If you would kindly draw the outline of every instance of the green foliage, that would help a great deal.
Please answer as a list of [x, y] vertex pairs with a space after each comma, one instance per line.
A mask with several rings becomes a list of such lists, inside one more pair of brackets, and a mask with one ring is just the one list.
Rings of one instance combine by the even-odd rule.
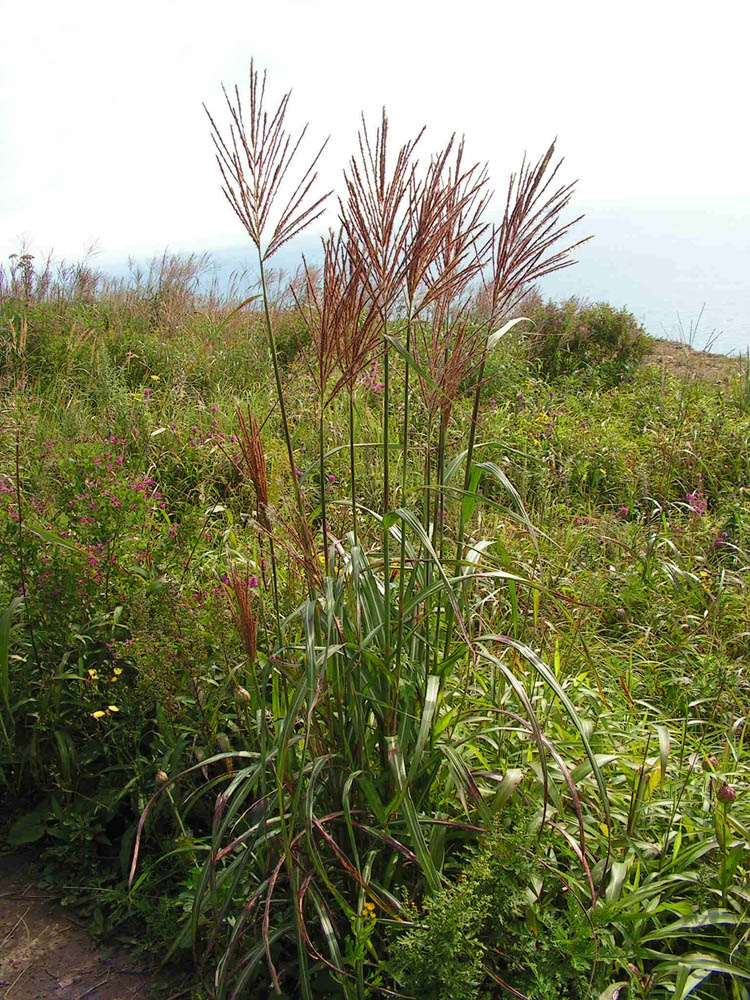
[[626, 309], [617, 310], [607, 303], [587, 304], [571, 299], [561, 304], [549, 303], [537, 306], [528, 314], [535, 324], [535, 330], [528, 340], [528, 356], [544, 377], [554, 377], [594, 365], [600, 366], [611, 376], [618, 374], [642, 358], [649, 351], [645, 331]]
[[[500, 979], [511, 989], [542, 1000], [566, 997], [580, 999], [597, 997], [603, 984], [591, 981], [597, 958], [597, 944], [590, 919], [556, 876], [550, 874], [537, 860], [535, 838], [500, 828], [490, 834], [480, 850], [466, 860], [457, 883], [428, 897], [423, 912], [412, 913], [414, 928], [396, 937], [393, 966], [400, 985], [416, 998], [474, 998], [495, 996]], [[514, 825], [523, 826], [523, 816], [514, 816]]]
[[[314, 564], [305, 565], [282, 432], [253, 312], [230, 321], [149, 295], [124, 303], [98, 299], [2, 303], [3, 428], [0, 467], [0, 754], [9, 845], [35, 844], [48, 880], [104, 934], [147, 937], [163, 952], [195, 946], [207, 981], [223, 996], [274, 990], [269, 958], [287, 995], [362, 997], [397, 988], [421, 996], [492, 997], [502, 991], [493, 974], [529, 997], [594, 997], [622, 982], [633, 997], [746, 998], [748, 841], [747, 660], [750, 425], [740, 377], [723, 388], [635, 365], [605, 333], [582, 341], [577, 362], [564, 345], [544, 379], [515, 339], [493, 356], [482, 391], [481, 433], [462, 489], [471, 402], [458, 395], [440, 442], [421, 392], [409, 397], [410, 454], [393, 449], [399, 491], [391, 512], [381, 520], [383, 375], [378, 363], [353, 385], [356, 485], [347, 461], [348, 399], [329, 404], [321, 473], [309, 373], [299, 361], [294, 319], [282, 316], [279, 330], [288, 413]], [[236, 407], [249, 401], [260, 419], [268, 472], [270, 533], [261, 524], [254, 490], [238, 458]], [[245, 581], [257, 648], [246, 641], [236, 578]], [[389, 373], [394, 399], [404, 391], [404, 355]], [[327, 501], [328, 571], [323, 558], [321, 493]], [[391, 574], [383, 573], [382, 527], [389, 531]], [[132, 893], [124, 882], [137, 841], [139, 854]], [[602, 324], [616, 332], [619, 315], [606, 307]], [[354, 538], [350, 487], [360, 504]], [[87, 873], [71, 890], [70, 871]], [[718, 798], [730, 785], [736, 801]]]

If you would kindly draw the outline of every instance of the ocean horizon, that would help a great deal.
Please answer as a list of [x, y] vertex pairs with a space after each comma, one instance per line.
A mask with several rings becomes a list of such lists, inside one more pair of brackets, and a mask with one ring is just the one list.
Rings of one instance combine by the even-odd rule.
[[[573, 296], [592, 302], [604, 301], [632, 312], [651, 336], [686, 341], [696, 349], [728, 354], [745, 353], [750, 347], [750, 198], [696, 203], [664, 203], [656, 202], [594, 204], [580, 207], [585, 216], [574, 231], [577, 238], [594, 237], [575, 250], [576, 264], [546, 278], [537, 288], [544, 297], [559, 301]], [[255, 279], [254, 251], [249, 244], [207, 248], [212, 265], [203, 281], [228, 290], [233, 277], [242, 276], [237, 282], [238, 291], [250, 287]], [[320, 235], [307, 233], [283, 247], [270, 263], [275, 269], [294, 274], [304, 254], [311, 264], [320, 259]], [[119, 276], [127, 274], [127, 261], [106, 255], [97, 262], [104, 272]], [[194, 247], [168, 247], [168, 252], [196, 252]], [[143, 265], [147, 258], [137, 256], [136, 263]]]

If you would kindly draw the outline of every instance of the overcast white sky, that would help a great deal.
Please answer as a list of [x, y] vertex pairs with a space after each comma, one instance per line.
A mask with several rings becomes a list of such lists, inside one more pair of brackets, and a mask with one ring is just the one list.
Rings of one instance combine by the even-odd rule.
[[2, 0], [0, 78], [0, 257], [16, 249], [25, 235], [35, 251], [78, 257], [95, 241], [104, 255], [210, 248], [243, 241], [243, 233], [221, 194], [202, 102], [220, 111], [220, 83], [245, 82], [250, 56], [268, 69], [272, 96], [293, 88], [292, 119], [310, 120], [312, 137], [332, 136], [323, 168], [330, 186], [339, 184], [341, 169], [352, 148], [361, 110], [373, 121], [385, 103], [397, 138], [427, 124], [426, 152], [455, 130], [466, 134], [469, 153], [489, 162], [498, 190], [525, 149], [536, 156], [556, 134], [571, 177], [579, 177], [579, 202], [701, 201], [749, 194], [748, 69], [747, 45], [750, 7], [746, 2], [651, 2], [456, 0], [262, 0], [131, 0], [126, 4], [95, 0]]

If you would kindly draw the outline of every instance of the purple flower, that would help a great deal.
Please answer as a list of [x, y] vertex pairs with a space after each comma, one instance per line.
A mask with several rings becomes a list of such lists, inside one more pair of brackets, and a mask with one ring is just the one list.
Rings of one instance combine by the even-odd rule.
[[248, 579], [248, 586], [251, 588], [258, 588], [258, 579], [256, 575], [251, 575]]
[[332, 484], [336, 482], [337, 481], [337, 477], [333, 474], [329, 474], [327, 478], [329, 483]]
[[719, 788], [717, 792], [717, 798], [724, 804], [730, 804], [736, 801], [737, 795], [736, 789], [730, 784], [724, 782]]
[[712, 550], [716, 550], [722, 548], [727, 541], [729, 536], [727, 531], [723, 531], [713, 540], [710, 547]]
[[619, 517], [624, 519], [628, 517], [630, 512], [628, 506], [622, 506], [617, 512]]
[[685, 494], [685, 498], [691, 511], [697, 516], [701, 517], [705, 515], [708, 508], [708, 504], [702, 492], [702, 485], [699, 483], [695, 490]]

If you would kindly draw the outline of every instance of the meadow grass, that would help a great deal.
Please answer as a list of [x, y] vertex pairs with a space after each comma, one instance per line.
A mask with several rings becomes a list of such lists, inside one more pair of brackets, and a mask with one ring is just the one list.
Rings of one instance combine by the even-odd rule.
[[450, 143], [420, 173], [411, 142], [389, 157], [385, 116], [349, 165], [341, 231], [325, 241], [323, 271], [303, 273], [288, 308], [270, 295], [266, 269], [275, 249], [317, 214], [313, 165], [275, 218], [275, 180], [292, 169], [284, 124], [286, 100], [264, 116], [265, 82], [252, 71], [248, 118], [230, 95], [230, 132], [212, 122], [228, 197], [253, 242], [262, 273], [258, 299], [197, 295], [195, 261], [164, 258], [147, 278], [114, 287], [80, 268], [55, 276], [17, 259], [4, 274], [0, 307], [2, 401], [0, 627], [0, 765], [13, 845], [38, 844], [49, 884], [69, 887], [71, 869], [83, 875], [67, 892], [102, 934], [134, 935], [168, 957], [193, 956], [197, 996], [638, 997], [749, 997], [747, 676], [750, 423], [746, 367], [722, 384], [682, 379], [642, 361], [649, 344], [630, 316], [604, 305], [547, 305], [527, 294], [536, 279], [570, 261], [569, 185], [557, 186], [553, 149], [511, 178], [503, 222], [494, 230], [483, 223], [486, 175]]

